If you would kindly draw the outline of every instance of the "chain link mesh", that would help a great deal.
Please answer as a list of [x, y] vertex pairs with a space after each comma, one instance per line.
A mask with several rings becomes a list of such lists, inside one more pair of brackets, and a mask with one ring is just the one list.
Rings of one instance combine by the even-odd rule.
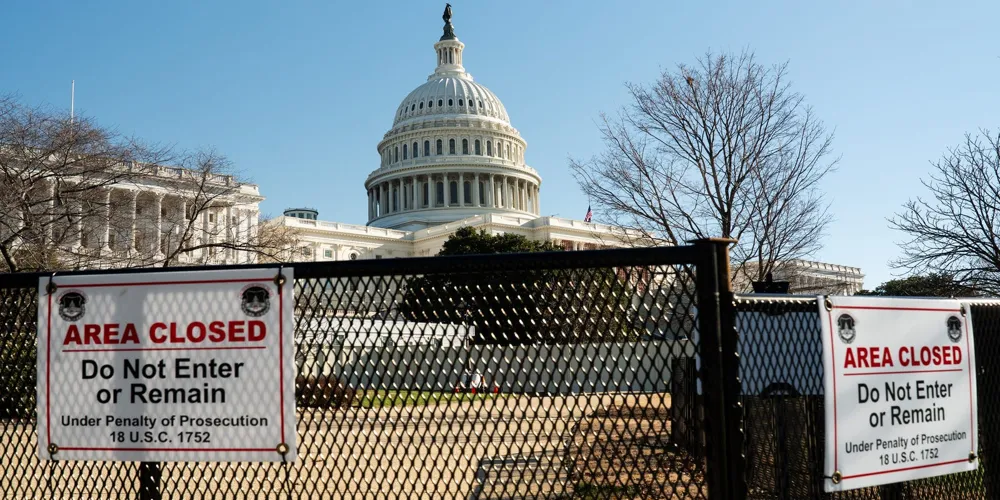
[[762, 298], [744, 296], [736, 299], [737, 325], [739, 336], [741, 394], [740, 399], [744, 409], [744, 450], [746, 461], [747, 498], [752, 500], [779, 499], [869, 499], [873, 500], [932, 499], [1000, 499], [1000, 492], [988, 490], [986, 471], [990, 471], [990, 440], [998, 419], [992, 410], [992, 403], [998, 400], [996, 374], [991, 362], [1000, 354], [1000, 305], [977, 304], [971, 308], [975, 335], [979, 408], [981, 463], [977, 471], [828, 494], [823, 492], [824, 431], [825, 427], [822, 344], [817, 300], [813, 297]]
[[479, 261], [483, 265], [432, 272], [395, 262], [388, 274], [375, 263], [345, 263], [297, 275], [296, 298], [295, 361], [299, 456], [288, 464], [167, 462], [158, 464], [38, 460], [35, 423], [35, 369], [36, 288], [0, 287], [0, 493], [5, 498], [153, 498], [157, 489], [163, 498], [707, 498], [706, 437], [698, 359], [696, 265], [673, 262], [679, 257], [618, 265], [612, 260], [574, 262], [572, 255], [515, 266], [502, 257]]

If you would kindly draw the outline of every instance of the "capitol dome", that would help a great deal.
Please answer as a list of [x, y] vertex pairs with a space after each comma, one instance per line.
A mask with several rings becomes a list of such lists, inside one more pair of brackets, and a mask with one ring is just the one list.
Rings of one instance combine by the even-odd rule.
[[392, 126], [377, 147], [382, 164], [367, 177], [366, 186], [369, 197], [369, 225], [394, 229], [415, 230], [486, 213], [506, 213], [519, 216], [539, 214], [539, 174], [523, 162], [526, 143], [512, 124], [505, 108], [496, 95], [466, 72], [463, 63], [464, 44], [454, 35], [449, 6], [445, 14], [444, 34], [434, 46], [437, 66], [425, 82], [409, 93], [397, 107]]

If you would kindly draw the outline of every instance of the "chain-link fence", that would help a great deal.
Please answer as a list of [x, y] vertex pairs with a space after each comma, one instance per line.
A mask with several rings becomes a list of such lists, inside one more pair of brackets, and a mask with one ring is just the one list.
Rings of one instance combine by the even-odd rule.
[[725, 300], [724, 243], [704, 242], [688, 247], [533, 254], [295, 264], [295, 346], [298, 455], [294, 463], [146, 463], [39, 460], [37, 450], [35, 403], [38, 275], [0, 275], [0, 494], [5, 498], [700, 498], [724, 489], [722, 398], [722, 363], [719, 354], [720, 296]]
[[993, 405], [999, 399], [997, 374], [992, 362], [1000, 352], [1000, 305], [980, 302], [971, 307], [975, 336], [979, 406], [980, 466], [977, 471], [827, 494], [823, 490], [824, 431], [825, 427], [822, 345], [817, 299], [813, 297], [741, 296], [736, 299], [736, 326], [739, 336], [741, 390], [739, 395], [743, 408], [743, 478], [747, 499], [815, 499], [826, 498], [849, 499], [1000, 499], [996, 481], [995, 438], [1000, 435]]

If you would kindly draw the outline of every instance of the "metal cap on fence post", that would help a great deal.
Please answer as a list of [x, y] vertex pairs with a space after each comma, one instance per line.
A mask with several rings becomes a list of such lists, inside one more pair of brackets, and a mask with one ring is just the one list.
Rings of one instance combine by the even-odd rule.
[[[700, 298], [706, 293], [713, 293], [713, 312], [717, 312], [717, 319], [711, 323], [716, 330], [712, 332], [714, 345], [706, 346], [718, 355], [718, 367], [711, 370], [719, 377], [717, 384], [721, 401], [715, 401], [713, 419], [720, 420], [722, 445], [721, 454], [716, 456], [716, 468], [721, 461], [725, 463], [722, 473], [726, 487], [724, 498], [740, 499], [746, 497], [745, 456], [743, 452], [743, 409], [740, 402], [740, 383], [739, 374], [740, 366], [738, 338], [736, 331], [736, 307], [729, 266], [729, 248], [736, 240], [728, 238], [707, 238], [692, 241], [696, 246], [705, 248], [714, 269], [713, 276], [703, 278], [700, 268], [698, 277], [699, 297], [699, 310], [702, 305]], [[701, 338], [705, 339], [709, 331], [705, 330]]]

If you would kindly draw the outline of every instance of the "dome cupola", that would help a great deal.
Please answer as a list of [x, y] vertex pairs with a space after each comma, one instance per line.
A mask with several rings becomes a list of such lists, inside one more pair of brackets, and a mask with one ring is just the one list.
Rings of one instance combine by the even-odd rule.
[[513, 126], [501, 101], [486, 87], [476, 82], [464, 67], [464, 45], [456, 35], [451, 20], [451, 7], [448, 3], [442, 17], [445, 22], [442, 36], [434, 45], [436, 67], [425, 83], [410, 92], [397, 107], [392, 126], [378, 146], [382, 164], [368, 176], [366, 182], [369, 198], [369, 225], [408, 230], [415, 230], [484, 213], [509, 213], [521, 216], [539, 214], [538, 194], [541, 180], [536, 171], [524, 163], [525, 142]]

